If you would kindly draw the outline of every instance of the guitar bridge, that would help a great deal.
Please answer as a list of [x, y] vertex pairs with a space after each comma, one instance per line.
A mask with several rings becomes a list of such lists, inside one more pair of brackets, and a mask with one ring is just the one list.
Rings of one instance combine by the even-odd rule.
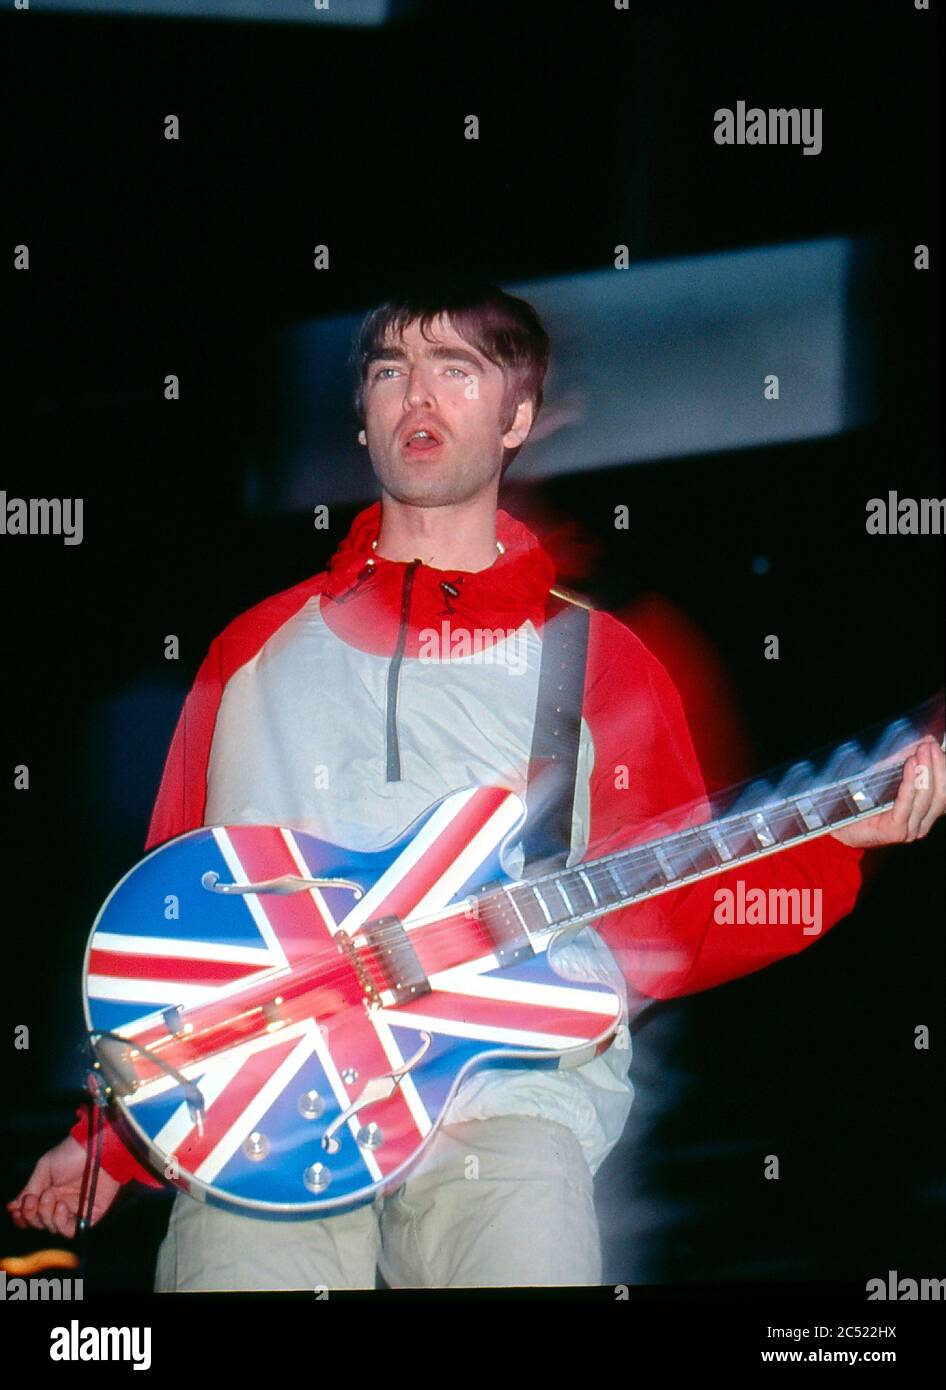
[[369, 1008], [381, 1008], [382, 1001], [380, 992], [365, 964], [353, 938], [342, 928], [334, 933], [334, 940], [345, 958], [356, 974]]
[[[397, 915], [390, 915], [366, 924], [353, 938], [343, 931], [335, 932], [335, 940], [340, 943], [347, 958], [356, 972], [364, 990], [369, 1007], [394, 1007], [431, 992], [431, 986], [403, 923]], [[370, 959], [376, 973], [373, 977], [368, 965]]]

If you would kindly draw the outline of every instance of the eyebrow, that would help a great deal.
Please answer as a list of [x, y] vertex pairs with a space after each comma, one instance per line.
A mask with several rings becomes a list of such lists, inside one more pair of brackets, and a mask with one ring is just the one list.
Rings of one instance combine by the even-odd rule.
[[[459, 360], [479, 369], [483, 369], [484, 363], [476, 354], [462, 348], [455, 348], [445, 345], [434, 345], [427, 350], [425, 356], [438, 360]], [[367, 368], [377, 361], [407, 361], [407, 355], [401, 347], [391, 347], [374, 348], [367, 353], [365, 364]]]

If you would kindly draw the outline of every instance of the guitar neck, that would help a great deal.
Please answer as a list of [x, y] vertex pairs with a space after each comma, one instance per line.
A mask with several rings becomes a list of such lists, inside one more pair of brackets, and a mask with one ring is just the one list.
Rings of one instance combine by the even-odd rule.
[[523, 932], [534, 945], [565, 928], [584, 924], [603, 915], [804, 842], [888, 808], [895, 799], [904, 768], [902, 762], [847, 777], [809, 791], [777, 799], [755, 809], [690, 826], [669, 835], [569, 868], [560, 869], [486, 893], [479, 901], [478, 909], [499, 933], [510, 937]]

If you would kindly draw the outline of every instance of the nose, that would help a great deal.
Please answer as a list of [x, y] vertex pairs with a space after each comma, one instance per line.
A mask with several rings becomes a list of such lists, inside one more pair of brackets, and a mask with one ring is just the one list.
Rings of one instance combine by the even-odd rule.
[[423, 363], [414, 363], [411, 368], [406, 381], [405, 387], [404, 406], [406, 411], [421, 407], [433, 405], [435, 399], [432, 374], [427, 365]]

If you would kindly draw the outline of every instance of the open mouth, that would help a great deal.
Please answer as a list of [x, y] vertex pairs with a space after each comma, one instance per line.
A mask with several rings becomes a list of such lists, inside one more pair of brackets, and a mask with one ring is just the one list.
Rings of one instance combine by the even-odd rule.
[[407, 455], [434, 454], [442, 448], [443, 440], [436, 431], [430, 428], [420, 427], [402, 438], [402, 448]]

